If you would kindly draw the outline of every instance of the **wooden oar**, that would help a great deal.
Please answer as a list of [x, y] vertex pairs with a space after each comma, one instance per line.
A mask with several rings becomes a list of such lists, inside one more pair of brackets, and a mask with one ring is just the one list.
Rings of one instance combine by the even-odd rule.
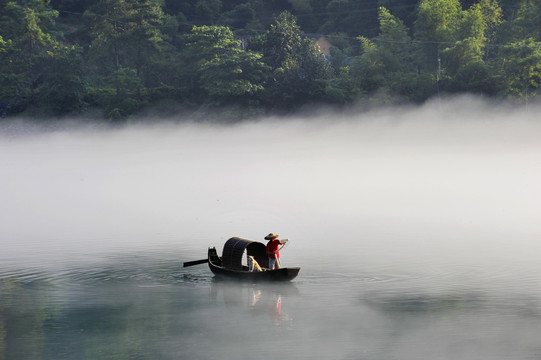
[[200, 259], [202, 260], [198, 260], [186, 262], [183, 263], [183, 267], [187, 267], [200, 264], [207, 263], [208, 261], [208, 259]]

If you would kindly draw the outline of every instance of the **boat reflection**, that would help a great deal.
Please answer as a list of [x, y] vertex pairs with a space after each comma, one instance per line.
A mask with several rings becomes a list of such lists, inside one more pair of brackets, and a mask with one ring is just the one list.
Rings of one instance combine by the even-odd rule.
[[275, 326], [291, 326], [293, 318], [285, 305], [289, 297], [299, 295], [298, 290], [293, 283], [275, 284], [247, 284], [231, 281], [224, 281], [216, 280], [212, 282], [210, 295], [211, 301], [217, 304], [223, 303], [229, 311], [240, 311], [255, 316], [267, 316], [271, 324]]

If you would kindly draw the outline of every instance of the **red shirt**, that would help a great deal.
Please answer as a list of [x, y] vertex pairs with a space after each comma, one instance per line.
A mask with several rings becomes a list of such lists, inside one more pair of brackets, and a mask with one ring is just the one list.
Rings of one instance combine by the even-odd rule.
[[277, 252], [278, 249], [281, 244], [281, 241], [277, 238], [268, 242], [268, 244], [266, 246], [266, 251], [269, 258], [279, 258], [279, 252]]

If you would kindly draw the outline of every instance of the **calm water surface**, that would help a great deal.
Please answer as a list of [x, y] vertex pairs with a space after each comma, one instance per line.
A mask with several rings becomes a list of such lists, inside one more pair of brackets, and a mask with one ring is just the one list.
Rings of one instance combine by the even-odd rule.
[[[462, 100], [414, 109], [401, 109], [349, 118], [334, 116], [225, 126], [162, 124], [111, 129], [65, 128], [26, 131], [21, 125], [0, 128], [0, 318], [0, 360], [125, 359], [419, 359], [518, 360], [541, 359], [541, 127], [538, 108], [517, 111]], [[283, 265], [302, 266], [298, 278], [287, 284], [257, 284], [216, 281], [205, 264], [182, 269], [182, 262], [204, 258], [209, 245], [220, 249], [230, 236], [261, 240], [270, 231], [292, 240], [282, 252]]]
[[[216, 280], [205, 265], [183, 269], [179, 261], [197, 258], [196, 254], [179, 254], [178, 260], [172, 254], [182, 249], [172, 248], [165, 252], [137, 253], [112, 256], [106, 261], [74, 267], [57, 263], [54, 268], [0, 269], [0, 326], [1, 331], [0, 354], [2, 359], [209, 359], [213, 358], [268, 359], [284, 358], [295, 359], [321, 358], [348, 359], [539, 359], [541, 324], [540, 266], [533, 261], [512, 262], [489, 268], [480, 265], [443, 263], [438, 267], [411, 257], [416, 266], [379, 266], [359, 256], [359, 264], [346, 261], [339, 265], [322, 257], [305, 262], [298, 279], [286, 284], [262, 284], [242, 283]], [[301, 259], [289, 257], [283, 250], [284, 262], [299, 264]]]

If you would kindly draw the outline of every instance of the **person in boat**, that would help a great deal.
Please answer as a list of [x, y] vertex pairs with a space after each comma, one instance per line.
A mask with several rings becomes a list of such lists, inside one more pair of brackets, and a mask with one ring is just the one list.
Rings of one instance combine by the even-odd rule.
[[278, 239], [279, 235], [273, 233], [269, 233], [264, 239], [269, 241], [266, 246], [266, 250], [269, 260], [269, 269], [277, 269], [281, 268], [279, 257], [279, 253], [280, 245], [283, 245], [290, 240], [287, 239], [282, 240]]

